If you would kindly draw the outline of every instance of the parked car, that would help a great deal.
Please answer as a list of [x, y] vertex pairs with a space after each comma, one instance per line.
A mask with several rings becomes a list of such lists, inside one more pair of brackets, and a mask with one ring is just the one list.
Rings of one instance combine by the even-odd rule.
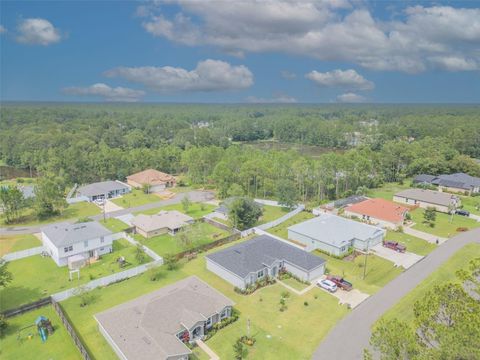
[[337, 287], [343, 290], [348, 291], [352, 290], [353, 286], [351, 282], [346, 281], [343, 277], [335, 275], [327, 275], [327, 280], [329, 280], [334, 283]]
[[466, 210], [458, 209], [455, 212], [455, 214], [468, 217], [470, 216], [470, 212]]
[[383, 244], [383, 246], [389, 248], [398, 252], [404, 253], [406, 250], [407, 249], [406, 246], [397, 242], [391, 241], [384, 241]]
[[317, 285], [326, 290], [332, 293], [333, 293], [337, 290], [337, 286], [333, 281], [326, 279], [322, 279], [317, 282]]

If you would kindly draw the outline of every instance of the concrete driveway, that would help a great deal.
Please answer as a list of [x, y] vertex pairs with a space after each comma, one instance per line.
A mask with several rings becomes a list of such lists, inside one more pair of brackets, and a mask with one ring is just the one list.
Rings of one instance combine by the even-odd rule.
[[339, 305], [347, 304], [353, 309], [359, 305], [371, 295], [364, 293], [359, 290], [354, 288], [350, 291], [346, 291], [341, 289], [337, 289], [337, 292], [332, 293], [325, 289], [318, 287], [322, 290], [335, 297], [339, 300]]
[[[431, 243], [436, 244], [438, 240], [438, 244], [440, 244], [448, 240], [447, 238], [440, 237], [414, 229], [410, 226], [406, 226], [403, 230], [404, 233], [409, 235], [414, 236], [427, 241]], [[413, 223], [412, 226], [414, 225]]]
[[108, 199], [105, 203], [105, 212], [108, 213], [120, 210], [124, 209], [122, 207], [117, 205], [111, 201], [109, 200]]
[[412, 266], [424, 257], [410, 252], [401, 253], [385, 247], [381, 244], [378, 244], [371, 248], [371, 249], [376, 255], [392, 262], [397, 266], [401, 266], [407, 269]]

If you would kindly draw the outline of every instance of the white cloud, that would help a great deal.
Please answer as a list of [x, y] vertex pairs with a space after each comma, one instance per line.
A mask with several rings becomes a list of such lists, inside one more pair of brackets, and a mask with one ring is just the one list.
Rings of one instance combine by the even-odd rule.
[[120, 77], [129, 81], [142, 84], [151, 89], [159, 92], [166, 93], [189, 91], [219, 91], [224, 90], [245, 89], [254, 84], [253, 75], [248, 68], [242, 65], [235, 66], [223, 61], [207, 59], [198, 63], [195, 69], [189, 71], [185, 69], [167, 66], [163, 67], [119, 67], [105, 72], [105, 75], [111, 77]]
[[8, 31], [7, 30], [3, 25], [2, 25], [0, 25], [0, 34], [2, 34]]
[[[295, 2], [284, 0], [258, 2], [254, 0], [232, 1], [205, 0], [201, 2], [185, 0], [171, 0], [181, 8], [175, 15], [167, 16], [161, 10], [165, 3], [142, 10], [144, 28], [153, 35], [190, 46], [214, 46], [229, 54], [241, 55], [246, 52], [283, 52], [312, 57], [327, 61], [345, 61], [354, 63], [366, 68], [378, 70], [397, 70], [412, 73], [423, 71], [429, 68], [440, 68], [450, 70], [471, 70], [480, 68], [480, 9], [443, 6], [425, 7], [421, 6], [407, 7], [403, 12], [400, 20], [376, 20], [361, 2], [337, 1], [333, 2], [307, 1]], [[463, 62], [469, 66], [443, 66], [439, 58], [446, 58], [457, 57], [457, 64]]]
[[261, 98], [253, 96], [246, 97], [246, 101], [250, 103], [284, 103], [282, 104], [297, 103], [297, 99], [291, 96], [284, 94], [281, 94], [277, 95], [272, 98]]
[[345, 93], [338, 96], [337, 96], [336, 100], [337, 102], [346, 103], [361, 103], [366, 101], [366, 98], [363, 96], [353, 93]]
[[297, 76], [296, 74], [287, 70], [283, 70], [279, 72], [281, 73], [282, 78], [289, 80], [292, 80], [296, 78]]
[[63, 89], [64, 93], [73, 95], [90, 96], [97, 96], [101, 97], [105, 100], [109, 101], [130, 102], [134, 102], [138, 101], [141, 97], [145, 95], [144, 91], [121, 87], [117, 87], [113, 88], [103, 83], [97, 83], [87, 87], [70, 87]]
[[351, 89], [364, 90], [372, 90], [374, 87], [374, 83], [366, 79], [362, 76], [352, 69], [346, 70], [342, 70], [339, 69], [323, 73], [317, 71], [313, 71], [305, 75], [306, 78], [313, 81], [317, 85], [325, 87], [335, 87]]
[[17, 28], [18, 36], [17, 34], [16, 40], [21, 43], [29, 44], [34, 45], [42, 45], [44, 46], [59, 42], [61, 40], [62, 36], [59, 29], [55, 28], [52, 23], [45, 19], [37, 18], [32, 18], [28, 19], [25, 19], [20, 22]]

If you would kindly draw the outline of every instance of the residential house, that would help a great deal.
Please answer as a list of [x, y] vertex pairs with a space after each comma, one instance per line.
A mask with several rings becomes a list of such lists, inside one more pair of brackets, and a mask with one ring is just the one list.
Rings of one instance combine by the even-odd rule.
[[194, 344], [198, 339], [203, 339], [210, 328], [216, 323], [231, 316], [234, 302], [195, 276], [192, 276], [140, 297], [107, 310], [94, 316], [97, 322], [100, 331], [120, 359], [125, 360], [187, 360], [192, 352], [186, 344]]
[[287, 271], [306, 281], [311, 281], [318, 278], [324, 274], [325, 268], [325, 260], [320, 257], [311, 254], [285, 242], [266, 235], [261, 235], [252, 239], [205, 256], [207, 269], [213, 272], [236, 287], [243, 289], [267, 276], [272, 277], [277, 277], [281, 268]]
[[414, 183], [421, 184], [425, 184], [438, 186], [439, 191], [443, 191], [472, 194], [475, 193], [480, 193], [480, 178], [471, 176], [467, 174], [463, 173], [456, 173], [454, 174], [444, 174], [436, 176], [423, 174], [416, 176], [413, 180]]
[[161, 192], [168, 188], [176, 186], [176, 181], [175, 177], [169, 174], [153, 169], [148, 169], [143, 171], [127, 176], [127, 183], [133, 187], [137, 188], [141, 188], [145, 185], [149, 186], [149, 191], [154, 193], [157, 192]]
[[336, 209], [340, 209], [352, 204], [353, 204], [366, 200], [367, 198], [363, 196], [359, 195], [352, 195], [346, 198], [340, 199], [339, 199], [321, 206], [312, 210], [312, 213], [317, 216], [321, 214], [327, 212], [324, 210], [331, 211], [332, 211]]
[[113, 241], [121, 237], [120, 233], [115, 234], [97, 222], [90, 222], [73, 224], [67, 223], [52, 224], [41, 229], [42, 242], [47, 251], [58, 266], [66, 266], [69, 262], [69, 258], [73, 258], [77, 261], [81, 255], [85, 260], [92, 259], [96, 259], [100, 256], [112, 252], [112, 245]]
[[77, 196], [82, 197], [86, 197], [91, 202], [99, 200], [105, 200], [118, 197], [128, 193], [131, 191], [131, 187], [119, 181], [104, 181], [100, 182], [94, 183], [80, 187], [77, 191]]
[[312, 251], [316, 249], [326, 252], [332, 255], [339, 256], [346, 254], [351, 247], [364, 251], [382, 242], [385, 236], [386, 231], [378, 227], [351, 220], [338, 216], [330, 214], [321, 214], [320, 216], [289, 227], [288, 230], [288, 238], [304, 245], [306, 251]]
[[347, 206], [344, 211], [344, 215], [348, 217], [356, 217], [372, 224], [391, 229], [395, 229], [402, 225], [409, 210], [408, 208], [387, 200], [380, 198], [376, 198], [372, 199], [368, 199], [358, 203]]
[[148, 215], [141, 214], [136, 216], [131, 222], [136, 232], [147, 238], [168, 233], [171, 235], [175, 235], [180, 229], [194, 222], [193, 218], [176, 210], [169, 211], [161, 210], [158, 214]]
[[432, 207], [437, 211], [446, 213], [457, 208], [461, 205], [461, 201], [458, 196], [452, 194], [435, 191], [416, 188], [404, 190], [395, 194], [392, 201], [409, 205], [417, 206], [424, 208]]

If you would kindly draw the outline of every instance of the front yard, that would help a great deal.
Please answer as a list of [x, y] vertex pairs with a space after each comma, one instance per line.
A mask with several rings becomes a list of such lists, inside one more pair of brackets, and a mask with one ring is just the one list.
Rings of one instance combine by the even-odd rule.
[[281, 224], [267, 230], [268, 232], [280, 237], [284, 239], [288, 239], [288, 232], [287, 228], [298, 223], [314, 218], [315, 216], [309, 212], [303, 211], [302, 211]]
[[[176, 254], [181, 252], [187, 250], [180, 242], [180, 234], [173, 235], [165, 234], [146, 239], [139, 234], [135, 234], [134, 238], [161, 256], [165, 256], [167, 254]], [[192, 243], [192, 247], [207, 244], [220, 239], [229, 235], [229, 232], [215, 227], [207, 223], [201, 222], [193, 225], [192, 234], [194, 242]]]
[[456, 228], [466, 228], [470, 230], [474, 228], [480, 227], [480, 223], [472, 219], [463, 216], [457, 215], [452, 216], [454, 221], [450, 222], [451, 215], [446, 214], [444, 213], [436, 212], [436, 218], [435, 225], [433, 228], [428, 225], [423, 223], [424, 219], [423, 212], [424, 214], [424, 209], [418, 208], [411, 212], [412, 217], [412, 221], [415, 222], [414, 229], [435, 235], [441, 237], [450, 237], [454, 236], [458, 233]]
[[160, 201], [161, 198], [154, 194], [146, 194], [141, 190], [133, 188], [131, 192], [118, 198], [110, 200], [117, 205], [126, 208], [135, 207], [151, 203]]
[[435, 249], [437, 245], [430, 243], [429, 242], [410, 235], [405, 234], [405, 233], [388, 230], [386, 236], [386, 240], [395, 241], [403, 244], [407, 247], [407, 251], [423, 256], [427, 255]]
[[480, 215], [480, 196], [473, 197], [471, 196], [461, 196], [461, 198], [462, 208], [468, 211], [473, 214]]
[[194, 202], [196, 203], [191, 203], [189, 207], [187, 212], [185, 212], [181, 203], [169, 205], [157, 208], [147, 210], [134, 213], [135, 215], [142, 214], [150, 215], [157, 214], [159, 211], [164, 210], [169, 211], [176, 210], [185, 214], [195, 219], [201, 218], [205, 215], [212, 212], [215, 208], [215, 206], [210, 204], [202, 203]]
[[[22, 259], [9, 262], [8, 267], [13, 276], [13, 280], [7, 287], [0, 290], [0, 311], [17, 307], [21, 305], [34, 301], [52, 294], [58, 292], [83, 284], [95, 279], [131, 268], [139, 264], [135, 257], [136, 252], [136, 248], [124, 239], [114, 241], [114, 253], [103, 255], [100, 260], [88, 266], [83, 267], [80, 271], [80, 279], [77, 279], [76, 274], [73, 274], [73, 281], [69, 281], [69, 272], [67, 267], [58, 267], [51, 258], [37, 255]], [[124, 256], [128, 265], [122, 268], [119, 265], [115, 260], [120, 256]]]
[[41, 241], [36, 237], [30, 234], [26, 234], [24, 235], [10, 235], [0, 236], [0, 257], [8, 253], [19, 251], [40, 246], [42, 245]]
[[62, 302], [63, 307], [88, 347], [94, 354], [95, 359], [115, 360], [116, 356], [108, 344], [100, 334], [93, 315], [99, 312], [125, 302], [191, 275], [196, 275], [230, 298], [236, 303], [235, 307], [240, 311], [240, 320], [219, 331], [214, 337], [207, 341], [207, 345], [223, 359], [233, 359], [233, 345], [237, 338], [246, 334], [247, 319], [250, 319], [251, 333], [258, 342], [249, 351], [247, 359], [309, 359], [315, 348], [327, 333], [349, 310], [344, 306], [338, 305], [338, 300], [317, 288], [302, 296], [298, 296], [292, 293], [286, 300], [287, 311], [279, 312], [281, 294], [287, 290], [279, 284], [260, 289], [250, 296], [239, 295], [233, 291], [233, 286], [205, 269], [204, 253], [199, 258], [183, 264], [177, 271], [167, 271], [163, 266], [158, 270], [161, 274], [159, 281], [151, 281], [147, 273], [104, 288], [94, 290], [95, 302], [81, 309], [79, 299], [75, 297]]
[[[58, 360], [62, 359], [75, 360], [81, 360], [82, 357], [52, 306], [49, 305], [9, 319], [8, 320], [9, 325], [4, 336], [0, 342], [0, 357], [4, 360], [32, 359], [32, 358]], [[35, 320], [42, 315], [47, 317], [51, 322], [54, 328], [54, 333], [48, 337], [46, 342], [42, 344], [39, 334], [35, 325]], [[32, 339], [27, 338], [31, 333]]]

